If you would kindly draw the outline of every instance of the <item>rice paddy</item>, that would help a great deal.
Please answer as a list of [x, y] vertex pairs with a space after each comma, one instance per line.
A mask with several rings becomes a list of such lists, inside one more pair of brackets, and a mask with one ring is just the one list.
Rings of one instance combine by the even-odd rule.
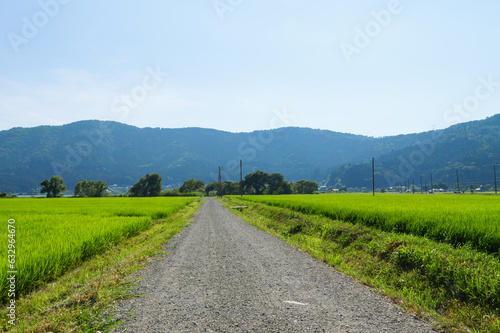
[[457, 246], [468, 245], [479, 250], [491, 253], [498, 253], [500, 245], [500, 196], [486, 195], [399, 195], [389, 194], [373, 196], [362, 194], [332, 195], [292, 195], [270, 196], [245, 196], [243, 200], [281, 207], [285, 207], [301, 213], [321, 215], [333, 219], [378, 228], [385, 231], [404, 233], [422, 236]]
[[[20, 199], [5, 199], [0, 202], [0, 214], [5, 234], [0, 241], [2, 250], [0, 256], [1, 263], [0, 282], [1, 287], [0, 298], [3, 301], [7, 299], [8, 284], [7, 271], [16, 271], [16, 296], [27, 293], [77, 267], [84, 261], [151, 226], [157, 220], [166, 218], [192, 202], [195, 199], [155, 197], [157, 198], [71, 198], [49, 199], [32, 198]], [[14, 269], [8, 266], [8, 246], [9, 242], [7, 226], [9, 221], [15, 220], [15, 260]]]

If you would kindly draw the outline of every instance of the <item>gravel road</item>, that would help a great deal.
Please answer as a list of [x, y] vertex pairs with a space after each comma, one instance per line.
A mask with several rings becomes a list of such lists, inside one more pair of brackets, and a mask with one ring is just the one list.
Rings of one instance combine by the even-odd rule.
[[[125, 332], [436, 332], [427, 324], [404, 312], [394, 304], [325, 264], [290, 246], [280, 239], [259, 230], [238, 218], [214, 199], [207, 198], [195, 216], [193, 223], [183, 232], [175, 236], [165, 245], [168, 252], [136, 274], [142, 278], [134, 292], [143, 296], [125, 300], [117, 305], [116, 314], [127, 319]], [[133, 306], [134, 319], [124, 315]]]

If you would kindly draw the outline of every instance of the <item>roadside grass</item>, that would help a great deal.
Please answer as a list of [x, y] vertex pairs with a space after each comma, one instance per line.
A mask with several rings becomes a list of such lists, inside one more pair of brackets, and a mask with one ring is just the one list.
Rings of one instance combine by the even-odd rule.
[[302, 213], [286, 208], [245, 201], [237, 197], [230, 197], [221, 201], [226, 207], [239, 206], [249, 206], [245, 209], [231, 210], [247, 222], [267, 232], [283, 239], [292, 245], [306, 251], [312, 256], [327, 263], [364, 284], [377, 289], [380, 293], [389, 297], [407, 311], [432, 322], [437, 329], [447, 332], [500, 332], [500, 258], [473, 249], [466, 246], [458, 247], [417, 236], [385, 231], [372, 227], [330, 219], [324, 216]]
[[183, 229], [188, 223], [200, 205], [202, 201], [195, 201], [165, 219], [155, 220], [150, 228], [140, 232], [135, 236], [124, 240], [106, 251], [91, 258], [75, 269], [52, 282], [46, 284], [37, 291], [16, 300], [16, 326], [8, 324], [7, 310], [5, 305], [0, 310], [0, 331], [5, 332], [94, 332], [98, 331], [105, 332], [112, 328], [120, 327], [120, 321], [116, 319], [112, 311], [111, 305], [118, 300], [130, 297], [128, 292], [133, 286], [135, 282], [130, 279], [129, 275], [142, 267], [152, 260], [154, 256], [162, 253], [162, 246], [174, 235]]

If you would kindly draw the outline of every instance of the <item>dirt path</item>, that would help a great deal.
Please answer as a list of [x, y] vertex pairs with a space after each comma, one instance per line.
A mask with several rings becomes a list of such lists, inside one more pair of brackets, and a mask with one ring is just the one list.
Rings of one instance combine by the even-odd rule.
[[133, 306], [134, 319], [127, 319], [126, 332], [434, 332], [428, 325], [405, 313], [390, 302], [328, 266], [291, 247], [279, 239], [256, 229], [235, 216], [214, 199], [208, 198], [196, 214], [194, 221], [188, 229], [173, 238], [166, 246], [169, 253], [154, 262], [138, 274], [142, 279], [135, 292], [143, 296], [124, 301], [117, 306], [117, 313], [123, 315]]

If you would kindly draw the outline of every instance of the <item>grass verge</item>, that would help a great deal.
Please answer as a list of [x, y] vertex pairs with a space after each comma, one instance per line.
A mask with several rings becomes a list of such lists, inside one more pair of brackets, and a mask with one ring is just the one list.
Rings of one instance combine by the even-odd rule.
[[329, 219], [323, 216], [303, 214], [289, 209], [241, 200], [235, 197], [221, 201], [226, 207], [247, 205], [248, 208], [233, 212], [249, 223], [265, 231], [283, 239], [292, 245], [306, 251], [312, 256], [327, 263], [364, 284], [375, 288], [411, 313], [432, 322], [437, 329], [447, 332], [500, 332], [500, 261], [497, 257], [480, 252], [467, 247], [455, 248], [451, 245], [416, 236], [382, 231], [378, 229]]
[[154, 221], [153, 226], [133, 237], [125, 240], [115, 246], [85, 262], [80, 267], [51, 283], [47, 284], [38, 291], [16, 300], [16, 313], [15, 326], [8, 323], [9, 316], [5, 305], [0, 310], [0, 331], [5, 332], [94, 332], [98, 331], [105, 332], [112, 328], [120, 327], [120, 323], [110, 311], [110, 305], [123, 298], [130, 297], [127, 292], [136, 282], [127, 277], [148, 263], [153, 257], [161, 252], [163, 244], [186, 226], [202, 202], [196, 201], [166, 219]]

